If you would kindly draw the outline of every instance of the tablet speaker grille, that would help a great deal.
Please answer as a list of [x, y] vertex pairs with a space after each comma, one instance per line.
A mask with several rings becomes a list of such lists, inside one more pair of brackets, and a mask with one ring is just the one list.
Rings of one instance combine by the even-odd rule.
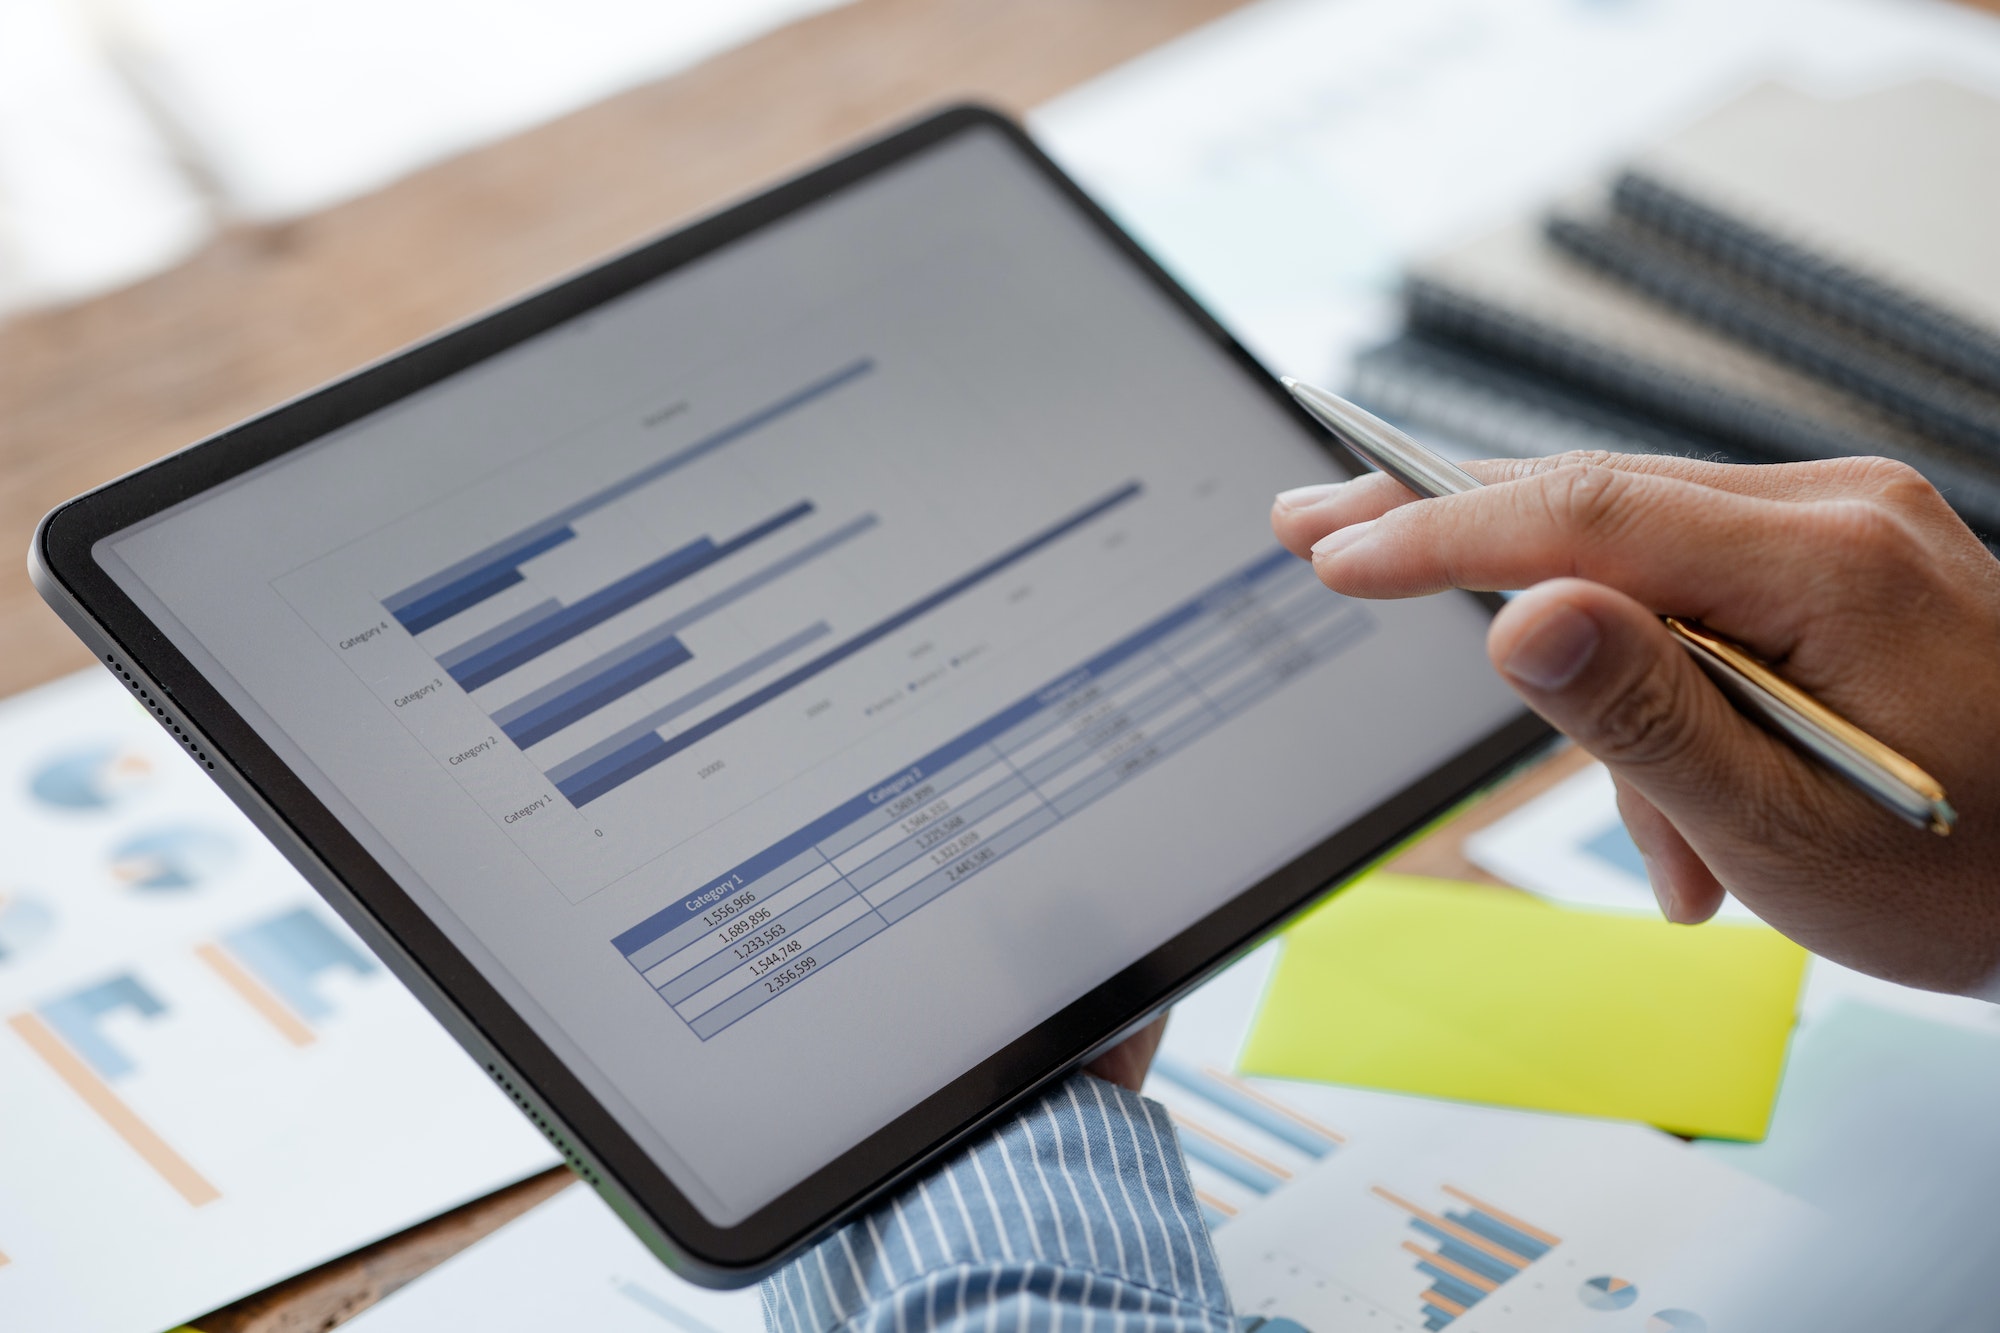
[[176, 738], [197, 762], [209, 770], [214, 770], [216, 766], [197, 743], [192, 733], [181, 725], [180, 721], [163, 706], [159, 699], [111, 654], [106, 654], [104, 659], [112, 672], [127, 685], [134, 695]]
[[594, 1188], [601, 1188], [602, 1181], [585, 1160], [521, 1093], [510, 1079], [496, 1065], [486, 1064], [487, 1072], [552, 1144], [573, 1171]]

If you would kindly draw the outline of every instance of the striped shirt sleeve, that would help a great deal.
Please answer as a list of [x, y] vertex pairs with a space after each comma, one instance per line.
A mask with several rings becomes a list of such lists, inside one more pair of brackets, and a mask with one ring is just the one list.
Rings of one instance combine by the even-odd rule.
[[1236, 1322], [1168, 1114], [1156, 1103], [1087, 1075], [1079, 1075], [905, 1194], [828, 1236], [761, 1284], [766, 1321], [771, 1333], [1233, 1333]]

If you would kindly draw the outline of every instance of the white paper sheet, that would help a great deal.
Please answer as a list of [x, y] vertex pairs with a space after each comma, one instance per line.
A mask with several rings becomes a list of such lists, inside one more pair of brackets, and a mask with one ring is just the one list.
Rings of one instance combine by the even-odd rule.
[[1406, 260], [1515, 218], [1764, 77], [1787, 78], [1819, 91], [1844, 92], [1929, 72], [2000, 88], [2000, 22], [1956, 4], [1890, 0], [1264, 0], [1043, 106], [1030, 122], [1050, 151], [1275, 369], [1339, 383], [1351, 353], [1389, 333], [1396, 320], [1395, 284]]
[[[195, 151], [234, 211], [256, 219], [299, 213], [375, 187], [416, 167], [548, 119], [651, 78], [658, 78], [838, 0], [564, 0], [353, 0], [332, 6], [310, 0], [103, 0], [102, 7], [153, 98]], [[634, 163], [633, 170], [672, 170], [672, 163]]]
[[154, 1333], [555, 1163], [548, 1145], [115, 680], [93, 669], [0, 705], [0, 1119], [0, 1328], [36, 1333]]

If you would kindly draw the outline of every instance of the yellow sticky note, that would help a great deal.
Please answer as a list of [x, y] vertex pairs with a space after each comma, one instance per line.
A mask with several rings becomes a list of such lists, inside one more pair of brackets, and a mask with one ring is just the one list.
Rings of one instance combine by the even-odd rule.
[[1779, 934], [1759, 925], [1677, 926], [1658, 920], [1556, 908], [1523, 895], [1445, 881], [1377, 873], [1361, 881], [1292, 926], [1245, 1051], [1243, 1068], [1255, 1074], [1350, 1084], [1461, 1100], [1639, 1121], [1684, 1135], [1760, 1140], [1766, 1132], [1793, 1023], [1807, 955]]

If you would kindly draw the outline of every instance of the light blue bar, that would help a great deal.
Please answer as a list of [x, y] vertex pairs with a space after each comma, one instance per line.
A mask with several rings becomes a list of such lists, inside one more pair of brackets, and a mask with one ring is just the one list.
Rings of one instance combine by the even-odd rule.
[[1230, 1084], [1172, 1055], [1160, 1054], [1155, 1057], [1153, 1068], [1155, 1074], [1269, 1135], [1317, 1159], [1324, 1158], [1339, 1146], [1338, 1141], [1287, 1116]]
[[1233, 1152], [1194, 1133], [1184, 1132], [1179, 1134], [1180, 1143], [1186, 1156], [1211, 1168], [1260, 1195], [1270, 1194], [1284, 1183], [1282, 1178]]
[[491, 719], [505, 729], [520, 718], [586, 684], [606, 672], [674, 636], [675, 626], [661, 625], [597, 657], [551, 682], [492, 712]]
[[517, 615], [457, 646], [438, 654], [436, 660], [447, 672], [469, 658], [512, 637], [526, 627], [560, 610], [562, 605], [555, 599], [549, 597]]
[[821, 621], [682, 695], [628, 727], [547, 771], [551, 780], [559, 784], [683, 714], [755, 675], [831, 632], [828, 623]]
[[564, 509], [383, 599], [384, 607], [404, 606], [510, 554], [571, 522], [597, 510], [871, 371], [875, 367], [871, 358], [863, 358], [711, 433], [702, 439], [574, 503]]
[[128, 974], [115, 977], [39, 1007], [40, 1015], [74, 1051], [107, 1080], [132, 1072], [135, 1066], [129, 1057], [98, 1030], [98, 1022], [108, 1014], [128, 1009], [149, 1020], [166, 1012], [166, 1006], [135, 977]]

